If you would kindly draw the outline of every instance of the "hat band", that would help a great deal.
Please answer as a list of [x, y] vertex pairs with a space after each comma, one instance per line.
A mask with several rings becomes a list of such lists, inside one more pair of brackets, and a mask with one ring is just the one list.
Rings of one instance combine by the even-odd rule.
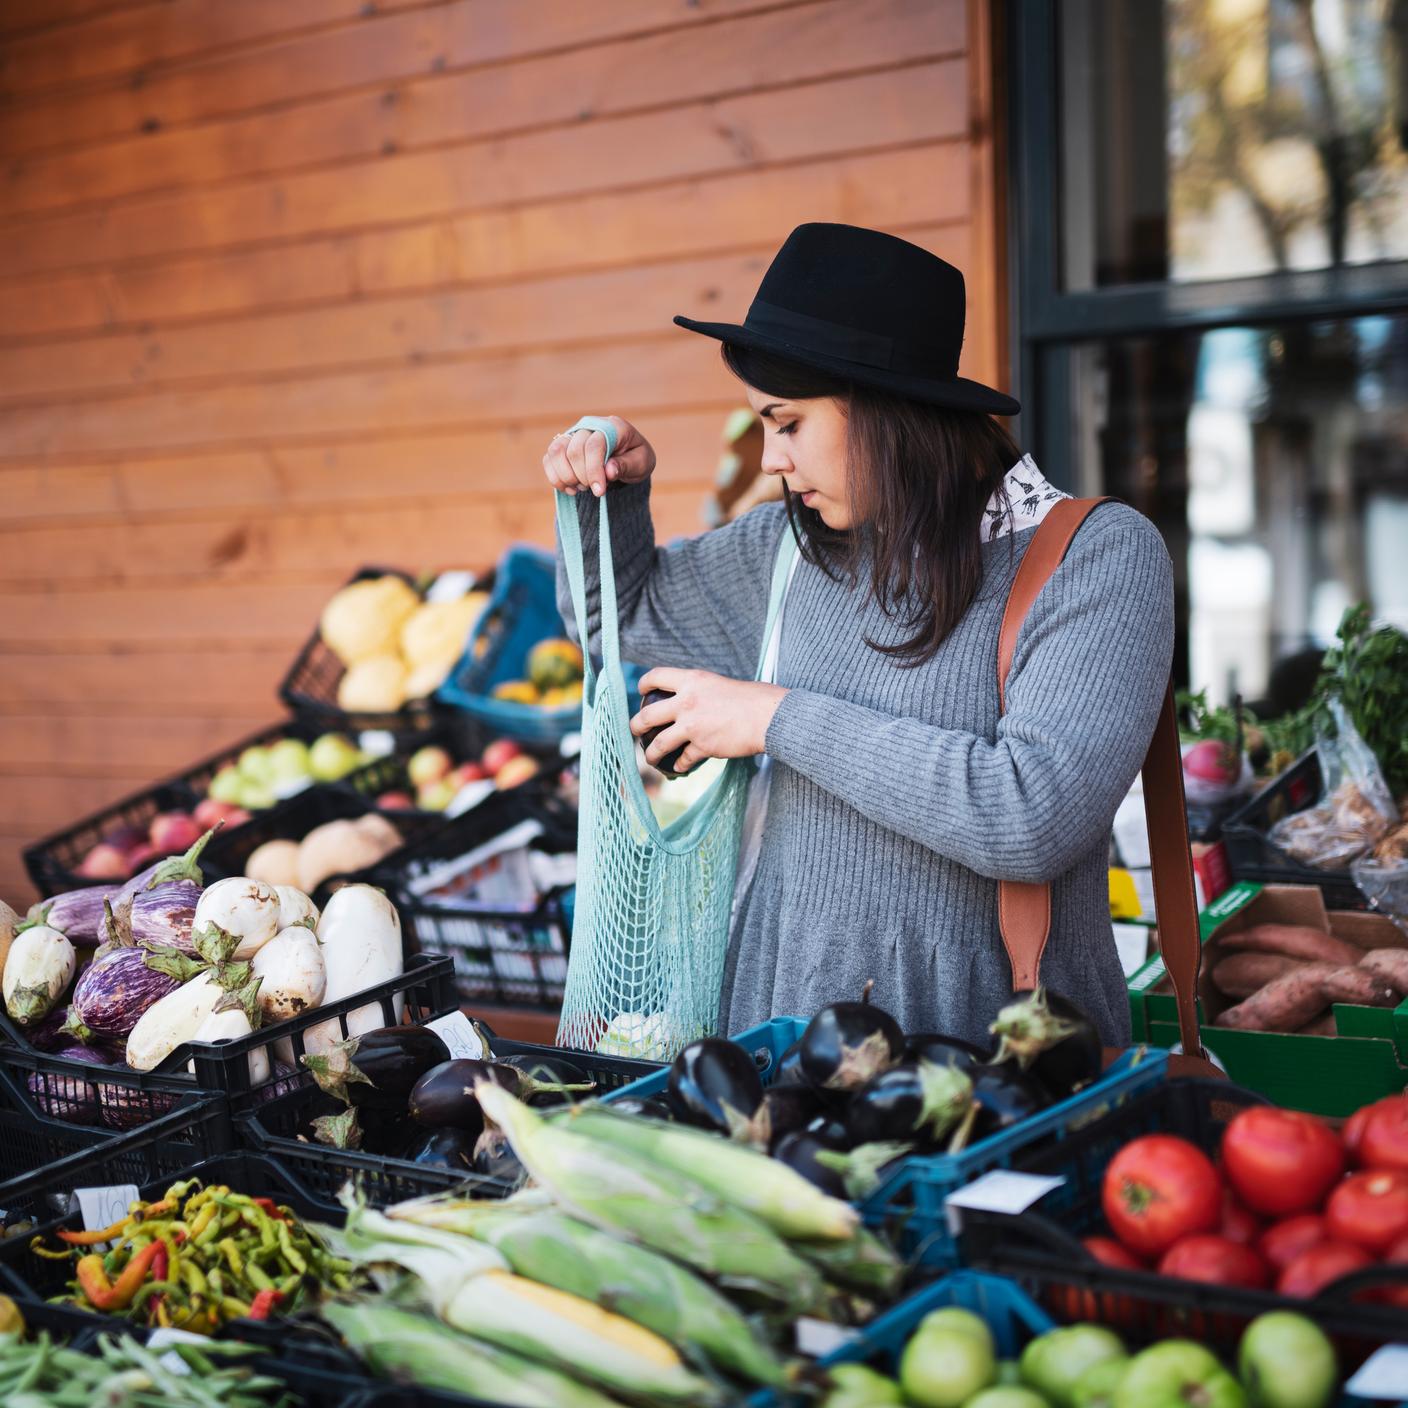
[[897, 350], [893, 338], [792, 311], [754, 298], [743, 324], [748, 330], [768, 334], [808, 350], [870, 367], [929, 375], [950, 379], [957, 375], [956, 361], [938, 350], [905, 343]]

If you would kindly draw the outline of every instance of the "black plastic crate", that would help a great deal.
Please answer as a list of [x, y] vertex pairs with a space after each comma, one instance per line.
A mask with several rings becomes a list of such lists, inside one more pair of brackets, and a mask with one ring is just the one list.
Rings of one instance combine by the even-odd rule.
[[530, 1057], [541, 1055], [545, 1060], [554, 1059], [567, 1062], [583, 1071], [596, 1087], [593, 1096], [602, 1095], [624, 1087], [664, 1069], [664, 1063], [568, 1048], [515, 1041], [495, 1036], [490, 1029], [490, 1043], [495, 1059], [504, 1060], [510, 1057]]
[[1085, 1236], [1108, 1235], [1101, 1205], [1102, 1177], [1115, 1154], [1132, 1138], [1164, 1132], [1189, 1139], [1215, 1159], [1223, 1130], [1242, 1109], [1267, 1102], [1254, 1093], [1215, 1079], [1167, 1081], [1123, 1105], [1118, 1111], [1014, 1163], [1021, 1172], [1064, 1177], [1065, 1182], [1024, 1213], [1015, 1215], [963, 1210], [961, 1248], [964, 1264], [1013, 1278], [1060, 1320], [1102, 1320], [1135, 1341], [1178, 1335], [1199, 1339], [1225, 1355], [1234, 1356], [1241, 1332], [1253, 1317], [1271, 1309], [1292, 1309], [1313, 1319], [1338, 1343], [1344, 1367], [1349, 1367], [1383, 1342], [1408, 1339], [1408, 1310], [1354, 1299], [1354, 1295], [1389, 1286], [1408, 1288], [1403, 1268], [1374, 1268], [1343, 1278], [1311, 1300], [1294, 1300], [1265, 1291], [1199, 1283], [1105, 1266], [1091, 1258], [1079, 1242]]
[[[359, 794], [331, 786], [318, 786], [297, 794], [232, 831], [213, 837], [200, 862], [208, 880], [241, 876], [253, 851], [271, 840], [284, 839], [299, 842], [316, 827], [339, 819], [353, 819], [373, 813], [375, 809]], [[374, 813], [387, 821], [401, 837], [403, 846], [440, 830], [447, 823], [444, 817], [435, 813], [382, 811]], [[366, 879], [380, 866], [328, 877], [314, 889], [312, 897], [320, 907], [337, 886]]]
[[[402, 710], [392, 714], [346, 713], [337, 704], [338, 689], [346, 669], [339, 657], [323, 642], [316, 622], [311, 634], [279, 687], [279, 696], [286, 706], [321, 731], [328, 729], [361, 731], [372, 729], [389, 731], [396, 734], [424, 731], [444, 720], [451, 711], [431, 697], [407, 703]], [[391, 575], [399, 577], [425, 595], [417, 580], [402, 569], [370, 566], [361, 569], [344, 582], [344, 587], [359, 581]], [[484, 577], [474, 590], [484, 590]]]
[[1271, 828], [1286, 817], [1312, 807], [1322, 800], [1324, 785], [1318, 750], [1312, 748], [1265, 788], [1223, 822], [1221, 830], [1233, 879], [1258, 883], [1319, 886], [1328, 908], [1367, 909], [1369, 903], [1346, 870], [1321, 869], [1298, 862], [1267, 838]]

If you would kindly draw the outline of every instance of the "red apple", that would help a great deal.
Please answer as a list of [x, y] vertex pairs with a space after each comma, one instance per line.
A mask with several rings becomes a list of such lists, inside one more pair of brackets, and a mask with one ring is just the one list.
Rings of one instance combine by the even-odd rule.
[[1191, 747], [1183, 756], [1183, 769], [1188, 776], [1211, 783], [1230, 785], [1238, 780], [1241, 772], [1240, 760], [1235, 751], [1223, 743], [1212, 740], [1206, 740]]
[[412, 785], [419, 789], [427, 787], [439, 781], [449, 773], [454, 765], [452, 757], [443, 747], [427, 746], [416, 751], [407, 762], [407, 773]]
[[135, 873], [150, 863], [172, 853], [164, 851], [149, 843], [134, 850], [127, 855], [126, 862], [131, 873]]
[[415, 808], [415, 800], [408, 794], [401, 791], [390, 791], [379, 795], [376, 799], [374, 804], [378, 809], [389, 810], [411, 810]]
[[469, 783], [484, 780], [490, 776], [488, 769], [478, 762], [471, 761], [460, 765], [450, 775], [450, 779], [458, 789]]
[[499, 789], [504, 790], [515, 787], [537, 775], [539, 771], [539, 765], [536, 760], [525, 755], [519, 754], [509, 759], [494, 775], [494, 782]]
[[125, 824], [121, 824], [106, 832], [101, 840], [124, 854], [149, 842], [148, 828]]
[[101, 879], [125, 879], [131, 874], [133, 868], [124, 852], [108, 842], [100, 842], [90, 850], [76, 869], [76, 873], [86, 878]]
[[204, 830], [189, 813], [181, 812], [159, 813], [150, 824], [150, 842], [160, 852], [172, 854], [185, 851], [199, 839]]
[[517, 743], [507, 739], [498, 739], [486, 747], [482, 756], [482, 765], [488, 775], [496, 776], [509, 761], [521, 754], [522, 750]]
[[221, 821], [225, 822], [227, 827], [236, 825], [249, 818], [249, 813], [237, 805], [207, 797], [199, 802], [193, 811], [193, 819], [202, 834]]

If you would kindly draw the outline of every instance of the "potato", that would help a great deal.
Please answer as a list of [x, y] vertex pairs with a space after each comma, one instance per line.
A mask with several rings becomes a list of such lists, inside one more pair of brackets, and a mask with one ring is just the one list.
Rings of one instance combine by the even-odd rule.
[[279, 839], [268, 842], [257, 848], [248, 858], [244, 871], [246, 876], [272, 886], [297, 886], [299, 846], [295, 841]]

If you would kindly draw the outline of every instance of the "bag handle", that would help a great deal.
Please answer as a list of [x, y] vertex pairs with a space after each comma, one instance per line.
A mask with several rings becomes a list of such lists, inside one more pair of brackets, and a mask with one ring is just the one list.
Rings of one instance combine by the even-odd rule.
[[[1171, 678], [1142, 770], [1161, 953], [1175, 993], [1183, 1051], [1190, 1056], [1203, 1056], [1195, 1000], [1201, 951], [1195, 887], [1187, 831], [1186, 802]], [[1059, 565], [1081, 525], [1106, 498], [1066, 499], [1051, 509], [1036, 530], [1010, 590], [1000, 630], [998, 650], [999, 708], [1005, 713], [1005, 690], [1020, 629], [1037, 597]], [[1002, 939], [1011, 962], [1014, 990], [1035, 988], [1051, 922], [1051, 886], [1044, 882], [999, 881], [998, 910]]]

